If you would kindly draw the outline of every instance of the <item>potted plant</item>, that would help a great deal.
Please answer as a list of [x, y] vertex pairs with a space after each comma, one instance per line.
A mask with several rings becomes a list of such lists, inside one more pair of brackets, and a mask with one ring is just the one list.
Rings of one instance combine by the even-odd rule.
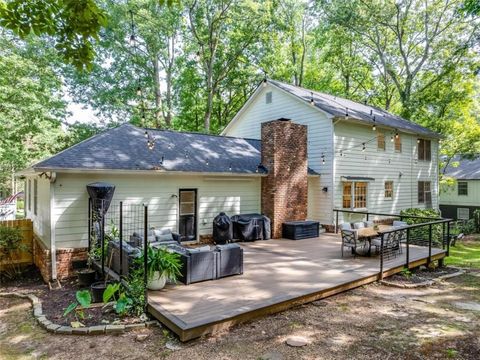
[[163, 247], [158, 249], [155, 249], [149, 245], [147, 249], [147, 288], [151, 290], [161, 290], [165, 285], [167, 280], [174, 282], [176, 282], [177, 278], [180, 274], [181, 265], [180, 255], [176, 253], [167, 251], [167, 249]]

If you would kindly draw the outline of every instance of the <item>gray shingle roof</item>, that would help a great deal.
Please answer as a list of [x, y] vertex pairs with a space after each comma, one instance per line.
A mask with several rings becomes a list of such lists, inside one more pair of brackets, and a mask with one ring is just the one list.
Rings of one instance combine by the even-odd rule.
[[454, 157], [451, 163], [455, 163], [458, 162], [458, 167], [454, 167], [450, 164], [445, 171], [445, 175], [452, 177], [458, 180], [476, 180], [480, 179], [480, 154], [479, 157], [473, 160], [463, 159], [459, 156]]
[[[69, 169], [124, 170], [158, 170], [188, 172], [250, 174], [263, 173], [268, 171], [263, 167], [259, 167], [261, 156], [261, 144], [259, 140], [164, 130], [148, 130], [155, 140], [154, 150], [148, 150], [144, 129], [136, 127], [130, 124], [124, 124], [116, 128], [104, 132], [71, 147], [50, 158], [33, 165], [33, 169], [50, 169], [54, 170]], [[308, 174], [316, 174], [310, 168]]]
[[439, 134], [424, 127], [374, 106], [358, 103], [347, 99], [307, 89], [277, 81], [269, 80], [269, 83], [299, 98], [309, 103], [312, 97], [311, 93], [313, 92], [313, 98], [315, 102], [315, 106], [333, 116], [345, 117], [347, 109], [349, 117], [373, 125], [373, 114], [375, 118], [376, 125], [381, 125], [396, 129], [429, 137], [440, 138]]

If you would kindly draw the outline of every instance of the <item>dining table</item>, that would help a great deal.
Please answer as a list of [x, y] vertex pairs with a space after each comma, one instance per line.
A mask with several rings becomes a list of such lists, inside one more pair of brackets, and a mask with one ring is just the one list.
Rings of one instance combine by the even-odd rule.
[[377, 225], [373, 227], [367, 227], [361, 228], [357, 230], [358, 238], [360, 240], [364, 240], [368, 243], [368, 247], [367, 256], [371, 256], [371, 252], [372, 242], [373, 239], [379, 236], [379, 232], [391, 230], [393, 226], [387, 225]]

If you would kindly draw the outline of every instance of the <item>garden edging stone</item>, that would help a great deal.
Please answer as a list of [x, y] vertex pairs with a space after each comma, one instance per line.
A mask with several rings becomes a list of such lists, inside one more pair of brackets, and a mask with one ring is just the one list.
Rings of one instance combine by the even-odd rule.
[[47, 331], [55, 334], [68, 335], [92, 335], [115, 334], [141, 328], [157, 326], [161, 326], [159, 322], [155, 320], [151, 320], [139, 323], [120, 325], [94, 325], [77, 328], [56, 324], [50, 321], [43, 313], [41, 300], [36, 296], [32, 294], [26, 294], [10, 292], [6, 293], [0, 293], [0, 297], [15, 297], [29, 300], [32, 306], [33, 314], [39, 325]]

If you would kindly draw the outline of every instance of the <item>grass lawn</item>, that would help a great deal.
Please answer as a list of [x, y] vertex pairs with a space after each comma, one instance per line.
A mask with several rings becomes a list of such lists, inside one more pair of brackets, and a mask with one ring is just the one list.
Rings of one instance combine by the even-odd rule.
[[456, 246], [450, 246], [450, 256], [446, 258], [445, 263], [449, 265], [452, 265], [461, 267], [480, 268], [480, 234], [473, 234], [475, 235], [470, 235], [461, 241], [457, 242]]

